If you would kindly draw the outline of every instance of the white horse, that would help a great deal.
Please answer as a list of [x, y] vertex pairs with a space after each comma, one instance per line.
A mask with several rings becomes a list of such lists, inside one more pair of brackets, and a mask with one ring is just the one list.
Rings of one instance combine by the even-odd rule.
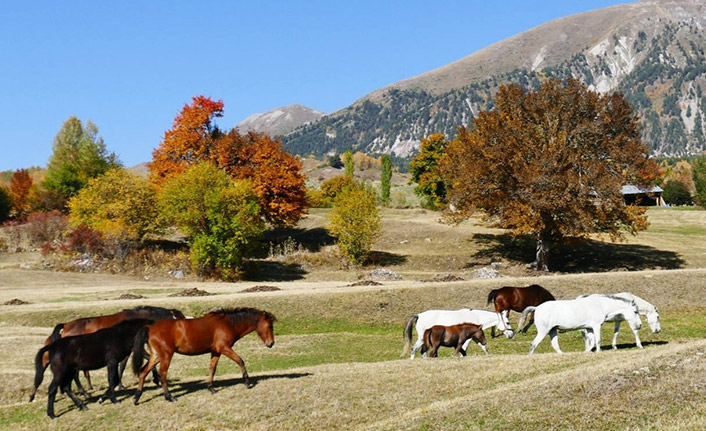
[[558, 338], [558, 330], [569, 330], [584, 329], [592, 333], [591, 342], [586, 344], [586, 352], [590, 351], [595, 344], [596, 351], [600, 351], [601, 339], [601, 326], [603, 322], [618, 318], [627, 321], [637, 336], [637, 331], [641, 326], [641, 321], [637, 312], [637, 307], [634, 302], [617, 297], [597, 295], [571, 300], [548, 301], [537, 306], [528, 307], [524, 310], [520, 322], [524, 321], [529, 313], [535, 311], [535, 323], [538, 332], [530, 347], [529, 355], [532, 355], [537, 346], [547, 334], [549, 334], [552, 346], [557, 353], [562, 353], [559, 347]]
[[[472, 323], [480, 325], [484, 329], [498, 326], [503, 332], [507, 338], [511, 338], [514, 334], [510, 326], [509, 321], [506, 316], [502, 316], [498, 313], [485, 310], [464, 308], [457, 310], [428, 310], [424, 312], [411, 315], [406, 322], [404, 333], [405, 340], [405, 344], [402, 355], [406, 355], [410, 350], [413, 328], [416, 329], [418, 336], [417, 340], [412, 349], [410, 359], [414, 359], [416, 352], [424, 346], [423, 335], [425, 331], [435, 325], [449, 326], [464, 323]], [[471, 340], [467, 340], [462, 347], [465, 352]], [[488, 353], [486, 347], [480, 344], [479, 345], [487, 355]], [[423, 350], [421, 355], [426, 356], [426, 351]]]
[[[649, 326], [653, 333], [657, 333], [661, 332], [661, 327], [659, 317], [659, 313], [657, 307], [653, 304], [636, 295], [626, 292], [607, 295], [608, 296], [619, 297], [633, 302], [637, 305], [638, 314], [645, 315]], [[615, 327], [612, 342], [612, 348], [617, 350], [617, 340], [622, 319], [620, 319], [617, 315], [616, 318], [608, 321], [615, 321]], [[636, 344], [638, 348], [644, 348], [636, 331], [635, 336]], [[587, 332], [582, 329], [587, 347], [588, 346], [589, 340]], [[581, 295], [579, 298], [596, 295], [600, 295], [607, 296], [602, 294]]]

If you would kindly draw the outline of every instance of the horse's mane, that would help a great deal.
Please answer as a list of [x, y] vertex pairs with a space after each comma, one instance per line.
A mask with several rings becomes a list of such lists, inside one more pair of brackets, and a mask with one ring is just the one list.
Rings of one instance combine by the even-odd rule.
[[248, 307], [236, 307], [234, 308], [223, 308], [211, 311], [207, 314], [212, 315], [222, 315], [228, 318], [231, 324], [235, 325], [239, 322], [245, 321], [256, 318], [262, 315], [267, 319], [274, 323], [277, 319], [274, 315], [266, 311]]
[[593, 295], [597, 295], [609, 298], [615, 300], [619, 300], [631, 305], [635, 305], [635, 301], [631, 299], [625, 298], [617, 295], [609, 294], [603, 294], [599, 293], [597, 294], [587, 294], [581, 295], [577, 298], [583, 298], [588, 297]]
[[148, 306], [139, 306], [131, 309], [127, 309], [121, 310], [130, 318], [135, 318], [140, 313], [148, 313], [152, 316], [157, 319], [167, 319], [173, 317], [171, 310], [164, 308], [160, 307]]

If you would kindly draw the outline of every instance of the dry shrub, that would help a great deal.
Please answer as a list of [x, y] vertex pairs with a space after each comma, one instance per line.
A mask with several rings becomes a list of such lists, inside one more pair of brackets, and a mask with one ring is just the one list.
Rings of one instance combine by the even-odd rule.
[[43, 247], [43, 244], [55, 242], [59, 241], [65, 234], [68, 228], [68, 217], [62, 214], [58, 211], [50, 212], [36, 212], [28, 215], [25, 224], [18, 221], [11, 221], [4, 224], [0, 230], [0, 248], [12, 252], [16, 252]]

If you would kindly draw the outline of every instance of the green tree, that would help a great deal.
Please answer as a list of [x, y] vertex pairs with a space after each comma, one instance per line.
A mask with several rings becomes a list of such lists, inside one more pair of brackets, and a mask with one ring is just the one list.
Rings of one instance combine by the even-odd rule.
[[702, 155], [694, 159], [691, 164], [692, 170], [692, 176], [694, 183], [696, 200], [699, 205], [706, 208], [706, 155]]
[[676, 180], [668, 180], [665, 185], [664, 183], [662, 197], [666, 203], [672, 205], [689, 205], [692, 201], [691, 195], [687, 186], [683, 182]]
[[447, 199], [456, 207], [455, 219], [463, 219], [480, 210], [499, 227], [507, 229], [514, 235], [528, 235], [537, 240], [536, 269], [548, 271], [550, 245], [570, 238], [585, 239], [594, 233], [607, 234], [613, 239], [623, 238], [626, 227], [633, 234], [648, 227], [644, 207], [626, 206], [621, 191], [621, 185], [632, 184], [647, 186], [653, 183], [658, 174], [657, 164], [648, 157], [649, 150], [640, 139], [640, 126], [631, 106], [620, 93], [602, 95], [590, 90], [578, 79], [568, 78], [565, 84], [557, 80], [546, 80], [537, 91], [527, 92], [518, 85], [501, 86], [496, 96], [496, 107], [492, 111], [479, 113], [470, 130], [460, 127], [458, 137], [450, 144], [441, 163], [442, 173], [448, 187]]
[[337, 239], [338, 247], [346, 258], [355, 263], [359, 264], [363, 263], [376, 239], [379, 237], [381, 228], [379, 211], [375, 204], [375, 193], [370, 189], [358, 186], [354, 186], [345, 189], [338, 194], [334, 201], [333, 209], [329, 217], [330, 221], [328, 228], [331, 235]]
[[251, 182], [247, 180], [233, 180], [222, 170], [207, 162], [202, 162], [195, 165], [182, 174], [169, 178], [164, 184], [158, 196], [160, 211], [167, 221], [172, 222], [190, 237], [190, 252], [192, 264], [200, 276], [214, 276], [226, 279], [236, 279], [241, 275], [244, 261], [254, 250], [265, 228], [257, 196], [253, 190]]
[[352, 151], [348, 150], [344, 152], [344, 174], [347, 176], [352, 178], [354, 174], [354, 169], [355, 169]]
[[89, 180], [103, 174], [110, 169], [122, 166], [115, 154], [108, 152], [102, 138], [98, 134], [98, 127], [88, 120], [85, 127], [77, 117], [70, 117], [62, 126], [54, 139], [53, 152], [49, 159], [46, 176], [43, 183], [43, 187], [57, 196], [57, 200], [65, 204], [67, 200], [81, 189], [86, 186]]
[[439, 166], [439, 162], [444, 154], [449, 143], [444, 134], [435, 134], [427, 138], [422, 138], [422, 142], [420, 147], [420, 151], [410, 164], [410, 172], [412, 176], [411, 182], [417, 183], [415, 189], [415, 193], [426, 201], [426, 206], [432, 209], [438, 209], [446, 204], [446, 184], [441, 174]]
[[392, 163], [391, 159], [389, 155], [383, 155], [381, 158], [382, 167], [381, 174], [381, 198], [383, 205], [388, 205], [390, 201], [390, 194], [392, 171]]
[[68, 205], [71, 220], [70, 225], [75, 228], [84, 225], [109, 237], [122, 241], [141, 241], [145, 234], [159, 231], [155, 192], [145, 179], [121, 168], [116, 168], [108, 171], [105, 175], [89, 180], [88, 184], [69, 200]]

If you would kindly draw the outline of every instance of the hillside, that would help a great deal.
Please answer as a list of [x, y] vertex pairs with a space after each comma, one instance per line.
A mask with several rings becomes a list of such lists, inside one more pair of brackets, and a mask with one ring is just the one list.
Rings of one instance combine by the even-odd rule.
[[259, 113], [251, 115], [239, 123], [236, 127], [243, 133], [250, 131], [263, 132], [273, 136], [279, 136], [287, 134], [291, 132], [302, 125], [314, 122], [321, 118], [325, 114], [319, 111], [305, 106], [295, 104], [287, 106], [280, 107], [265, 113]]
[[535, 90], [544, 79], [577, 76], [598, 92], [622, 91], [634, 106], [643, 124], [643, 138], [655, 156], [681, 156], [699, 153], [706, 149], [703, 124], [706, 119], [706, 55], [706, 34], [702, 31], [706, 23], [706, 6], [700, 0], [662, 0], [631, 3], [557, 19], [485, 48], [449, 65], [372, 92], [349, 107], [323, 117], [318, 122], [300, 127], [284, 138], [287, 148], [294, 153], [319, 155], [352, 149], [369, 153], [386, 153], [402, 157], [411, 157], [418, 148], [420, 138], [438, 132], [454, 136], [457, 125], [467, 125], [478, 112], [493, 108], [493, 96], [502, 83], [516, 83]]

